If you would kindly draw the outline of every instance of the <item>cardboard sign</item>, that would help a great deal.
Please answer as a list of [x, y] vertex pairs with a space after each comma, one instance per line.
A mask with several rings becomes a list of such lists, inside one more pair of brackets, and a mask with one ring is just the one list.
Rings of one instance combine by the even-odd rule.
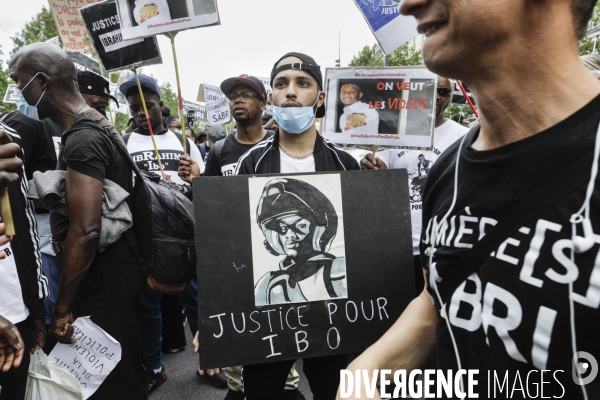
[[14, 98], [15, 92], [15, 90], [17, 86], [16, 84], [9, 84], [3, 100], [4, 103], [11, 103], [15, 104]]
[[381, 48], [385, 54], [390, 54], [395, 50], [417, 35], [417, 23], [415, 18], [411, 16], [404, 16], [399, 12], [400, 0], [387, 1], [383, 0], [354, 0], [356, 5], [359, 9], [375, 36]]
[[[452, 98], [451, 103], [456, 104], [468, 104], [465, 97], [464, 96], [458, 85], [459, 84], [455, 84]], [[474, 106], [476, 103], [475, 99], [467, 85], [463, 82], [461, 81], [463, 86], [469, 97]]]
[[49, 360], [67, 369], [79, 381], [85, 399], [89, 398], [98, 388], [120, 361], [122, 352], [120, 343], [98, 326], [91, 321], [90, 317], [80, 317], [73, 322], [74, 331], [73, 338], [77, 340], [75, 344], [57, 344], [49, 355]]
[[223, 93], [220, 89], [220, 87], [206, 84], [200, 84], [197, 99], [200, 102], [204, 102], [208, 103], [213, 102], [220, 100], [226, 96]]
[[116, 1], [110, 0], [98, 4], [89, 5], [80, 9], [81, 16], [94, 47], [106, 71], [113, 71], [133, 66], [137, 67], [146, 65], [162, 63], [162, 61], [156, 37], [142, 39], [124, 40], [122, 35]]
[[391, 68], [344, 68], [326, 69], [326, 113], [324, 123], [323, 136], [337, 143], [397, 147], [407, 147], [428, 148], [432, 146], [436, 101], [436, 75], [424, 68], [389, 67]]
[[215, 102], [209, 103], [206, 106], [206, 112], [208, 120], [209, 125], [220, 125], [228, 123], [231, 119], [230, 112], [230, 103], [229, 99], [224, 97], [220, 100]]
[[220, 24], [216, 0], [117, 0], [122, 31], [123, 39], [132, 39], [205, 26]]
[[52, 12], [57, 29], [65, 50], [69, 52], [94, 52], [94, 49], [79, 13], [79, 9], [84, 6], [98, 2], [103, 0], [82, 0], [78, 1], [66, 0], [48, 0], [50, 9]]
[[[373, 172], [324, 173], [304, 175], [270, 175], [203, 178], [193, 180], [197, 245], [207, 250], [198, 254], [197, 264], [201, 353], [201, 369], [227, 365], [240, 365], [327, 355], [361, 352], [377, 340], [396, 320], [415, 295], [411, 226], [406, 169]], [[386, 196], [372, 196], [383, 192]]]

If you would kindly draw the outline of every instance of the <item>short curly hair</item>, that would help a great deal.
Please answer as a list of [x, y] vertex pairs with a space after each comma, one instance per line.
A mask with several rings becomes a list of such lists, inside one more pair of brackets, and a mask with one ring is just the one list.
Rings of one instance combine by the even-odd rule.
[[584, 38], [586, 34], [587, 30], [587, 26], [590, 19], [591, 19], [594, 8], [598, 0], [572, 0], [572, 4], [571, 6], [574, 19], [574, 25], [576, 30], [577, 38], [580, 40]]

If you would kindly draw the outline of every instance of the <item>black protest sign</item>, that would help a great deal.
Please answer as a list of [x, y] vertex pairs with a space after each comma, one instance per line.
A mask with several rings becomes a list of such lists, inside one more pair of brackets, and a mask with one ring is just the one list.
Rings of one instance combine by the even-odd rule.
[[161, 63], [162, 61], [156, 37], [150, 37], [143, 39], [123, 40], [117, 6], [115, 0], [110, 0], [80, 8], [81, 16], [98, 55], [106, 71], [113, 71], [132, 66], [140, 66]]
[[67, 52], [74, 63], [75, 67], [78, 71], [90, 71], [95, 73], [102, 76], [99, 64], [97, 60], [88, 56], [83, 53], [77, 52]]
[[[457, 83], [456, 83], [454, 87], [453, 95], [451, 103], [456, 104], [468, 104], [464, 95]], [[476, 103], [476, 101], [467, 85], [463, 82], [461, 81], [464, 88], [474, 106]]]
[[188, 109], [186, 118], [187, 128], [192, 129], [193, 129], [194, 125], [195, 117], [196, 114], [195, 110], [189, 110]]
[[396, 320], [415, 295], [411, 226], [406, 170], [385, 171], [220, 177], [194, 179], [193, 188], [198, 252], [198, 279], [201, 367], [205, 369], [228, 365], [241, 365], [317, 356], [361, 352], [376, 341]]

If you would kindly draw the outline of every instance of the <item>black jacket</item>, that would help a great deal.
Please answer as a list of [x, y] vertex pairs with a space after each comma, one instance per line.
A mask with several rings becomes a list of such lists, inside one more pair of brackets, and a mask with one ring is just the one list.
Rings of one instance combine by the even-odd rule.
[[[256, 145], [240, 158], [236, 170], [235, 175], [280, 173], [279, 131], [272, 137]], [[315, 169], [316, 172], [341, 171], [360, 170], [360, 165], [352, 156], [337, 145], [317, 134], [314, 151]]]
[[[44, 317], [43, 299], [48, 296], [48, 280], [42, 272], [40, 246], [33, 204], [27, 197], [28, 187], [24, 166], [20, 171], [16, 171], [19, 175], [19, 180], [14, 184], [10, 185], [7, 189], [11, 206], [16, 233], [11, 243], [12, 254], [7, 254], [7, 257], [14, 257], [24, 302], [30, 313], [30, 318]], [[0, 121], [0, 128], [7, 132], [14, 142], [21, 145], [21, 138], [16, 132]], [[24, 160], [23, 152], [19, 151], [18, 157]]]

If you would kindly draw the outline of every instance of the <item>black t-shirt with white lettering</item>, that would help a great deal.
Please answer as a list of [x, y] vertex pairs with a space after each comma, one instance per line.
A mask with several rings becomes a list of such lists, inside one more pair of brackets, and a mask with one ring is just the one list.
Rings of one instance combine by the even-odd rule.
[[[600, 184], [597, 180], [590, 208], [590, 216], [596, 235], [596, 243], [590, 251], [575, 255], [575, 264], [571, 263], [572, 231], [570, 216], [579, 211], [584, 201], [586, 185], [569, 195], [512, 234], [454, 293], [450, 302], [441, 312], [437, 330], [438, 369], [457, 369], [457, 362], [446, 318], [448, 314], [463, 369], [480, 369], [478, 389], [481, 398], [488, 396], [487, 373], [494, 380], [494, 370], [500, 383], [496, 387], [496, 398], [532, 398], [541, 381], [540, 372], [530, 374], [527, 385], [527, 374], [532, 370], [551, 370], [544, 374], [544, 396], [553, 395], [567, 399], [583, 399], [582, 389], [572, 379], [572, 359], [574, 355], [570, 321], [569, 282], [573, 280], [574, 320], [577, 352], [589, 352], [600, 361], [600, 235]], [[423, 234], [421, 240], [421, 253], [428, 270], [429, 293], [438, 301], [431, 284], [435, 278], [441, 288], [444, 284], [443, 276], [453, 273], [448, 269], [516, 203], [544, 181], [592, 149], [600, 120], [600, 96], [567, 119], [536, 135], [489, 151], [476, 151], [470, 146], [479, 134], [479, 128], [473, 129], [467, 136], [460, 158], [457, 201], [435, 247], [432, 268], [428, 266], [432, 226], [440, 223], [450, 206], [453, 198], [455, 162], [460, 142], [453, 144], [438, 160], [431, 170], [425, 188], [423, 208]], [[589, 399], [600, 399], [600, 376], [586, 386]], [[508, 392], [499, 390], [508, 370]], [[578, 234], [582, 236], [582, 227], [578, 225]], [[494, 394], [492, 384], [489, 396]], [[587, 361], [590, 368], [595, 362]]]
[[[204, 176], [231, 176], [233, 175], [240, 157], [257, 144], [242, 144], [235, 139], [235, 134], [231, 134], [226, 137], [221, 145], [220, 155], [217, 159], [214, 152], [207, 152], [206, 169], [204, 172]], [[263, 139], [259, 143], [267, 139], [273, 135], [273, 131], [267, 131], [267, 133]]]

